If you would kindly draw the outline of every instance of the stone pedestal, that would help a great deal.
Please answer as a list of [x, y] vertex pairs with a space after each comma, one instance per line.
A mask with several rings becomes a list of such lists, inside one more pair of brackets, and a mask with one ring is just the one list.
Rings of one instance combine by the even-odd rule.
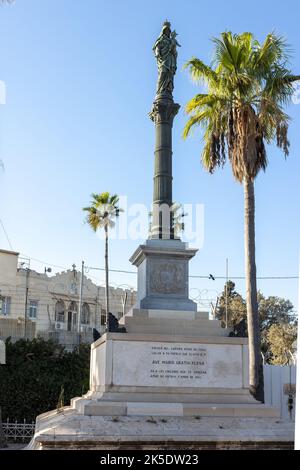
[[166, 240], [152, 239], [146, 241], [144, 245], [139, 246], [130, 259], [131, 263], [138, 268], [138, 294], [136, 307], [143, 309], [155, 309], [191, 311], [196, 311], [197, 307], [196, 303], [192, 301], [188, 298], [188, 278], [189, 274], [188, 265], [189, 261], [195, 254], [198, 250], [188, 248], [186, 243], [184, 243], [179, 240]]
[[[85, 397], [92, 402], [84, 404], [81, 410], [85, 414], [102, 414], [109, 403], [115, 402], [119, 404], [116, 414], [141, 415], [175, 415], [179, 416], [197, 414], [197, 409], [211, 408], [207, 404], [215, 404], [254, 405], [255, 412], [262, 407], [250, 395], [248, 389], [248, 352], [247, 341], [243, 338], [231, 338], [220, 336], [212, 338], [206, 337], [186, 336], [183, 329], [183, 335], [130, 333], [126, 334], [107, 334], [92, 345], [91, 362], [90, 393]], [[231, 406], [227, 413], [232, 414], [234, 406]], [[109, 405], [109, 413], [113, 412]], [[99, 400], [98, 404], [92, 400]]]
[[[205, 312], [170, 310], [133, 309], [131, 313], [123, 318], [122, 322], [128, 333], [108, 333], [91, 345], [90, 390], [86, 395], [71, 400], [71, 406], [38, 416], [35, 435], [29, 446], [30, 449], [177, 449], [238, 448], [284, 448], [292, 445], [292, 427], [288, 428], [284, 424], [274, 425], [279, 416], [279, 410], [255, 401], [248, 391], [248, 351], [247, 338], [228, 338], [228, 330], [221, 328], [219, 322], [210, 320]], [[219, 430], [225, 428], [229, 431], [224, 434]]]

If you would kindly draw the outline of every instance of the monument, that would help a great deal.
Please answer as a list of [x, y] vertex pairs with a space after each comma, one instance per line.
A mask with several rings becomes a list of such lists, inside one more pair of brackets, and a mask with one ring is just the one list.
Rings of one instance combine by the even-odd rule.
[[[65, 407], [61, 413], [54, 411], [38, 416], [36, 426], [36, 432], [29, 448], [36, 449], [71, 448], [78, 449], [155, 448], [208, 448], [212, 439], [242, 441], [242, 428], [245, 436], [245, 426], [239, 419], [265, 418], [273, 421], [278, 418], [277, 410], [254, 400], [248, 389], [248, 354], [247, 337], [229, 337], [229, 330], [222, 328], [217, 320], [209, 320], [207, 312], [197, 312], [197, 305], [188, 298], [189, 275], [188, 270], [189, 261], [195, 256], [197, 250], [190, 248], [177, 237], [174, 228], [172, 209], [172, 125], [179, 108], [173, 99], [174, 78], [177, 65], [177, 47], [176, 32], [171, 30], [171, 24], [166, 21], [153, 48], [158, 67], [158, 78], [156, 94], [150, 116], [156, 129], [153, 201], [153, 220], [150, 234], [145, 243], [139, 246], [130, 259], [132, 263], [138, 270], [138, 289], [137, 304], [119, 323], [127, 332], [108, 332], [91, 345], [90, 390], [86, 395], [72, 399], [70, 407]], [[217, 432], [222, 428], [218, 420], [226, 418], [230, 420], [232, 432], [221, 439]], [[258, 434], [262, 423], [257, 424]]]
[[158, 71], [157, 91], [152, 109], [149, 115], [155, 126], [156, 131], [152, 222], [150, 237], [144, 245], [140, 245], [129, 260], [138, 268], [138, 300], [137, 307], [142, 309], [196, 311], [197, 307], [195, 303], [188, 299], [188, 262], [195, 254], [197, 250], [187, 248], [186, 244], [177, 239], [174, 233], [172, 187], [172, 132], [173, 120], [181, 106], [173, 101], [174, 78], [177, 67], [177, 48], [176, 31], [172, 32], [170, 23], [166, 21], [163, 26], [161, 34], [155, 43], [153, 49], [157, 61]]

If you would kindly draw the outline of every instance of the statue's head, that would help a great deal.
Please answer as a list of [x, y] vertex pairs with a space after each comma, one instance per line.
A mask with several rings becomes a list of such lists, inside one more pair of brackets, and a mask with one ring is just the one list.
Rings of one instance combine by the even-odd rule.
[[170, 22], [166, 20], [163, 25], [162, 32], [162, 34], [164, 34], [168, 36], [170, 36], [171, 32], [171, 24]]

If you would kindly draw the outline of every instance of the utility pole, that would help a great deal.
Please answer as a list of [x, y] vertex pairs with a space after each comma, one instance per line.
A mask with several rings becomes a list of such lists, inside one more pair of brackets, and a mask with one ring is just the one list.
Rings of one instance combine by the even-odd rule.
[[211, 303], [213, 318], [215, 321], [216, 317], [216, 311], [218, 306], [219, 298], [220, 297], [217, 297], [215, 306], [212, 301]]
[[228, 258], [226, 258], [226, 281], [225, 298], [225, 327], [228, 328]]
[[25, 303], [24, 322], [24, 338], [27, 339], [27, 325], [28, 307], [28, 300], [29, 282], [30, 269], [28, 266], [26, 269], [26, 275], [25, 294]]
[[124, 296], [123, 294], [121, 301], [122, 299], [122, 304], [123, 316], [125, 316], [125, 309], [127, 301], [127, 291], [125, 290]]
[[78, 342], [79, 345], [80, 341], [80, 330], [82, 311], [82, 306], [83, 292], [83, 288], [84, 270], [84, 261], [82, 261], [81, 274], [80, 284], [79, 299], [79, 305], [77, 323]]

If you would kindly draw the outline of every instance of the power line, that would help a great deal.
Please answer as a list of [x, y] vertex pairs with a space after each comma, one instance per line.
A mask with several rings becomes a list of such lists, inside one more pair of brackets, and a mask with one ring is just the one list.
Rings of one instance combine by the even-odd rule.
[[[288, 280], [295, 279], [299, 280], [298, 274], [293, 276], [257, 276], [257, 280]], [[35, 258], [29, 256], [22, 253], [22, 255], [32, 260], [47, 266], [55, 267], [61, 269], [66, 270], [70, 269], [66, 267], [45, 262]], [[109, 269], [109, 273], [110, 272], [125, 274], [137, 274], [137, 271], [133, 271], [116, 269]], [[189, 275], [190, 278], [203, 279], [212, 279], [211, 275]], [[98, 267], [86, 266], [85, 269], [86, 271], [91, 270], [101, 271], [105, 271], [105, 268]], [[244, 280], [246, 276], [230, 276], [230, 279], [239, 280]], [[213, 275], [214, 279], [225, 280], [227, 279], [226, 276], [214, 276]], [[89, 276], [92, 277], [94, 276]]]
[[13, 248], [7, 233], [5, 228], [4, 225], [4, 224], [1, 218], [0, 219], [0, 223], [2, 227], [4, 233], [9, 245], [11, 250], [13, 251]]
[[[30, 259], [28, 260], [32, 260], [44, 266], [50, 266], [48, 267], [58, 268], [63, 270], [66, 271], [70, 270], [70, 267], [63, 266], [50, 263], [34, 258], [27, 255], [23, 253], [20, 253], [21, 256]], [[89, 274], [89, 277], [97, 281], [98, 283], [99, 279]], [[87, 267], [85, 267], [85, 273], [86, 275], [89, 268]], [[103, 271], [105, 270], [104, 268]]]
[[54, 267], [65, 270], [71, 269], [64, 266], [57, 265], [50, 263], [48, 263], [44, 261], [31, 257], [23, 253], [20, 253], [22, 257], [25, 257], [31, 260], [35, 261], [39, 263], [47, 266]]
[[[299, 276], [259, 276], [256, 278], [261, 280], [265, 279], [299, 279]], [[124, 273], [127, 274], [137, 274], [137, 271], [118, 270], [114, 269], [109, 269], [110, 272]], [[211, 275], [189, 275], [190, 278], [192, 278], [211, 279]], [[87, 266], [86, 268], [89, 269], [94, 270], [105, 271], [105, 268]], [[230, 279], [245, 279], [245, 276], [230, 276]], [[214, 276], [214, 279], [222, 279], [226, 280], [228, 278], [225, 276]]]
[[[129, 271], [123, 270], [109, 269], [109, 272], [125, 273], [128, 274], [137, 274], [137, 271]], [[97, 270], [101, 271], [105, 271], [105, 268], [93, 267], [87, 266], [86, 269]]]
[[[261, 280], [282, 279], [299, 279], [299, 276], [257, 276], [257, 279]], [[209, 279], [209, 276], [201, 276], [195, 275], [191, 275], [188, 277], [195, 278], [205, 278]], [[244, 276], [230, 276], [230, 279], [246, 279], [246, 277]], [[226, 280], [227, 278], [224, 276], [214, 276], [215, 279], [222, 279]]]

